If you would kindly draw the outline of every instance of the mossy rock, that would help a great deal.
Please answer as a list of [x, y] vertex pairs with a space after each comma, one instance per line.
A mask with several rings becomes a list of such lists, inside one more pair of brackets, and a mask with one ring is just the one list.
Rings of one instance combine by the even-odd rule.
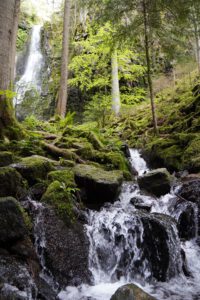
[[22, 239], [26, 236], [28, 231], [27, 230], [26, 223], [24, 218], [23, 209], [19, 204], [15, 198], [11, 197], [2, 197], [4, 198], [0, 198], [0, 247], [9, 247], [9, 245]]
[[1, 167], [0, 170], [0, 197], [11, 196], [19, 198], [23, 196], [25, 192], [26, 185], [25, 182], [20, 174], [14, 168], [10, 167]]
[[117, 169], [122, 171], [126, 180], [130, 180], [131, 179], [130, 166], [127, 159], [125, 157], [123, 153], [118, 151], [114, 152], [113, 151], [109, 152], [105, 152], [95, 151], [93, 154], [93, 160], [98, 163], [103, 164], [105, 169], [108, 170], [115, 170]]
[[119, 288], [111, 298], [110, 300], [156, 300], [155, 298], [148, 294], [140, 288], [134, 284], [128, 284]]
[[35, 156], [26, 157], [22, 159], [19, 163], [13, 165], [14, 168], [27, 180], [30, 185], [32, 185], [42, 180], [46, 179], [48, 171], [54, 170], [54, 169], [52, 161], [47, 158], [41, 156], [33, 155]]
[[75, 181], [78, 186], [81, 190], [84, 204], [90, 208], [94, 209], [98, 209], [106, 202], [114, 202], [119, 194], [120, 192], [123, 179], [123, 175], [121, 171], [117, 170], [113, 171], [106, 171], [93, 165], [88, 165], [78, 164], [74, 169], [75, 177]]
[[156, 196], [159, 197], [162, 195], [164, 195], [170, 192], [172, 180], [173, 178], [168, 171], [164, 168], [159, 168], [161, 169], [156, 169], [147, 173], [142, 176], [138, 177], [138, 183], [141, 189], [143, 189]]
[[68, 137], [70, 136], [78, 138], [86, 138], [88, 142], [92, 144], [94, 148], [95, 149], [99, 150], [104, 148], [104, 146], [101, 140], [99, 135], [93, 131], [85, 130], [82, 129], [77, 126], [78, 127], [67, 127], [64, 132], [63, 135], [64, 137]]
[[[69, 222], [73, 222], [75, 218], [74, 214], [73, 205], [74, 207], [73, 200], [75, 188], [67, 187], [64, 182], [61, 182], [57, 180], [55, 180], [49, 185], [46, 191], [43, 195], [41, 201], [45, 202], [53, 206], [60, 217], [67, 223]], [[55, 174], [51, 176], [53, 177], [59, 177], [60, 179], [60, 175], [55, 175]]]
[[67, 186], [65, 187], [75, 187], [74, 174], [72, 170], [68, 169], [69, 170], [62, 170], [52, 171], [49, 173], [48, 174], [47, 178], [50, 182], [55, 181], [60, 181], [58, 182], [63, 183]]
[[13, 163], [13, 156], [12, 152], [7, 151], [3, 151], [1, 152], [0, 153], [0, 167], [8, 166], [9, 165]]
[[183, 156], [183, 161], [185, 168], [189, 169], [191, 171], [195, 172], [199, 172], [200, 170], [200, 136], [191, 141], [188, 146], [185, 150]]
[[68, 168], [73, 168], [75, 166], [75, 162], [71, 160], [68, 160], [61, 158], [59, 162], [60, 166]]

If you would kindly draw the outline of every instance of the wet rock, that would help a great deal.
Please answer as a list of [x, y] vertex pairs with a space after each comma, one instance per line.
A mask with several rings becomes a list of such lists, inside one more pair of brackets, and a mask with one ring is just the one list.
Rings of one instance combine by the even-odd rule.
[[11, 256], [0, 256], [0, 283], [1, 281], [0, 290], [0, 299], [5, 300], [22, 300], [34, 299], [36, 295], [36, 286], [32, 277], [32, 275], [28, 268], [27, 264]]
[[33, 185], [38, 182], [42, 179], [46, 179], [47, 173], [53, 170], [53, 165], [51, 161], [47, 158], [41, 156], [35, 155], [32, 156], [23, 158], [20, 163], [14, 164], [11, 166], [16, 169], [22, 176], [22, 177], [26, 179], [30, 185]]
[[45, 251], [45, 258], [47, 267], [53, 274], [55, 279], [59, 284], [63, 288], [69, 285], [78, 285], [82, 283], [90, 283], [91, 279], [91, 275], [88, 266], [89, 243], [84, 227], [81, 223], [77, 221], [73, 224], [66, 225], [62, 220], [60, 220], [53, 210], [47, 208], [43, 212], [43, 230], [45, 233], [46, 244]]
[[145, 190], [150, 193], [154, 194], [155, 196], [159, 197], [162, 195], [164, 195], [170, 192], [172, 178], [168, 171], [164, 168], [160, 168], [162, 169], [156, 169], [147, 173], [144, 175], [139, 177], [138, 179], [138, 183], [140, 188]]
[[169, 216], [155, 213], [151, 214], [145, 214], [140, 212], [140, 217], [144, 227], [143, 238], [143, 243], [142, 245], [145, 257], [149, 263], [150, 267], [153, 277], [160, 281], [165, 281], [177, 275], [181, 271], [182, 267], [181, 251], [179, 238], [176, 232], [176, 223], [174, 219]]
[[82, 194], [82, 199], [84, 203], [89, 208], [98, 210], [106, 202], [114, 202], [120, 192], [123, 179], [122, 172], [118, 171], [105, 171], [92, 165], [77, 165], [74, 169], [75, 175], [75, 179], [76, 183], [81, 190]]
[[124, 157], [130, 158], [131, 156], [129, 148], [127, 144], [125, 142], [123, 145], [122, 143], [121, 150], [124, 154], [126, 156]]
[[26, 236], [27, 232], [27, 230], [22, 213], [22, 211], [19, 205], [15, 199], [11, 197], [6, 197], [8, 198], [0, 198], [0, 247], [4, 247], [8, 244], [10, 245], [18, 240], [22, 239]]
[[0, 151], [0, 167], [4, 167], [9, 165], [13, 163], [13, 154], [10, 152], [6, 151], [2, 151], [1, 153]]
[[133, 197], [130, 201], [131, 204], [137, 209], [146, 210], [144, 211], [150, 212], [151, 210], [152, 205], [150, 204], [144, 203], [142, 199], [139, 197]]
[[24, 194], [25, 190], [25, 186], [23, 180], [23, 179], [19, 173], [14, 169], [10, 167], [0, 167], [0, 197], [12, 196], [15, 197], [19, 198]]
[[200, 180], [198, 179], [196, 179], [191, 181], [183, 183], [183, 184], [179, 191], [178, 190], [178, 195], [187, 201], [189, 201], [193, 203], [196, 203], [198, 208], [198, 221], [199, 227], [198, 232], [200, 235]]
[[156, 299], [145, 292], [140, 288], [133, 284], [128, 284], [119, 288], [111, 298], [110, 300], [156, 300]]
[[196, 233], [196, 228], [197, 224], [196, 213], [197, 207], [196, 209], [195, 204], [192, 203], [183, 199], [176, 197], [178, 198], [173, 198], [170, 203], [169, 210], [171, 212], [171, 216], [172, 216], [176, 219], [178, 224], [177, 224], [179, 235], [180, 238], [184, 239], [189, 240], [195, 237]]
[[33, 199], [40, 201], [39, 200], [43, 197], [41, 196], [45, 193], [46, 189], [47, 188], [45, 183], [39, 183], [35, 184], [35, 185], [31, 187], [30, 191], [29, 191], [32, 198]]

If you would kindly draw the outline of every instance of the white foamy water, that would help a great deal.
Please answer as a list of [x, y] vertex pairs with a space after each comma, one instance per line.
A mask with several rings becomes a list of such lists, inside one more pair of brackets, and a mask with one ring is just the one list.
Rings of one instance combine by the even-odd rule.
[[17, 95], [15, 99], [14, 100], [14, 105], [19, 104], [23, 101], [26, 91], [33, 88], [37, 90], [36, 91], [40, 93], [41, 91], [41, 85], [40, 74], [43, 63], [43, 56], [41, 50], [41, 25], [34, 25], [32, 29], [31, 43], [30, 44], [29, 54], [24, 74], [22, 76], [16, 84], [15, 90], [16, 90]]
[[[170, 227], [166, 226], [166, 230], [169, 239], [167, 242], [170, 255], [169, 265], [175, 277], [167, 282], [158, 282], [155, 280], [151, 281], [151, 267], [148, 261], [144, 257], [142, 245], [143, 241], [143, 225], [140, 218], [141, 214], [131, 202], [138, 201], [146, 205], [151, 207], [151, 213], [159, 213], [171, 216], [178, 220], [179, 217], [186, 204], [184, 202], [178, 205], [175, 212], [171, 211], [170, 207], [175, 197], [179, 187], [174, 188], [170, 193], [159, 198], [143, 194], [136, 183], [124, 183], [119, 200], [112, 204], [108, 204], [98, 212], [94, 211], [90, 211], [88, 217], [87, 234], [90, 242], [89, 259], [89, 264], [90, 270], [93, 276], [93, 286], [83, 285], [76, 287], [69, 287], [59, 293], [58, 298], [62, 300], [109, 300], [116, 290], [121, 286], [127, 283], [134, 283], [159, 300], [200, 300], [200, 263], [199, 259], [200, 255], [200, 250], [195, 239], [185, 242], [180, 242], [175, 224]], [[145, 161], [137, 150], [131, 149], [131, 161], [140, 176], [149, 170]], [[192, 275], [186, 278], [182, 270], [181, 247], [185, 252], [188, 270]], [[196, 230], [197, 232], [197, 208], [194, 204]]]
[[131, 156], [130, 161], [131, 163], [138, 173], [139, 176], [144, 174], [144, 173], [149, 171], [148, 167], [147, 166], [146, 161], [142, 158], [141, 154], [138, 150], [134, 149], [130, 149], [130, 152]]

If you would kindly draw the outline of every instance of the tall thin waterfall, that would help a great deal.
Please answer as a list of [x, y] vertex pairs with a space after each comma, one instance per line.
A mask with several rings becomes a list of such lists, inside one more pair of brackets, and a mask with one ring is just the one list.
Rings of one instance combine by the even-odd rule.
[[40, 93], [41, 91], [41, 85], [40, 74], [43, 63], [43, 56], [41, 50], [41, 25], [34, 25], [32, 31], [31, 41], [30, 45], [29, 54], [24, 74], [22, 76], [16, 84], [16, 89], [15, 89], [17, 94], [16, 98], [14, 100], [14, 105], [20, 104], [23, 101], [26, 91], [33, 88], [37, 90], [36, 91]]

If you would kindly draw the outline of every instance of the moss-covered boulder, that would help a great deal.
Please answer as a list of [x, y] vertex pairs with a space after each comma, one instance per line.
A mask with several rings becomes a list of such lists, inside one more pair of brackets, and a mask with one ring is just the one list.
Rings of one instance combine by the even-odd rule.
[[30, 185], [32, 185], [40, 181], [41, 180], [46, 179], [47, 175], [47, 173], [54, 169], [52, 161], [47, 158], [41, 156], [33, 155], [35, 156], [26, 157], [21, 160], [21, 162], [12, 165], [22, 176], [22, 177], [26, 179]]
[[74, 221], [75, 216], [74, 215], [74, 203], [73, 201], [75, 197], [74, 192], [75, 194], [75, 188], [71, 188], [70, 186], [67, 186], [65, 182], [61, 182], [57, 180], [55, 180], [49, 185], [46, 191], [43, 195], [41, 199], [41, 201], [43, 201], [47, 203], [52, 205], [56, 210], [58, 214], [62, 219], [68, 223], [72, 221]]
[[156, 169], [145, 174], [145, 175], [138, 177], [138, 183], [140, 188], [147, 191], [148, 192], [153, 194], [158, 197], [159, 197], [162, 195], [164, 195], [170, 192], [171, 186], [172, 177], [168, 171], [164, 168], [159, 168], [161, 169]]
[[22, 177], [14, 168], [10, 167], [1, 167], [0, 170], [0, 197], [11, 196], [13, 196], [19, 198], [24, 194], [25, 189], [25, 185]]
[[75, 186], [74, 176], [74, 172], [72, 170], [68, 169], [63, 169], [65, 170], [61, 170], [53, 171], [49, 172], [47, 178], [50, 182], [57, 181], [61, 182], [59, 183], [63, 183], [67, 186], [65, 187], [75, 187], [76, 185]]
[[23, 210], [22, 209], [16, 200], [12, 197], [7, 197], [3, 198], [0, 198], [0, 248], [13, 243], [24, 238], [27, 233], [27, 230], [23, 214]]
[[75, 181], [78, 186], [81, 190], [82, 194], [82, 199], [87, 207], [94, 209], [98, 209], [106, 202], [114, 202], [116, 198], [120, 192], [123, 179], [123, 175], [121, 171], [106, 171], [102, 169], [92, 165], [86, 165], [78, 164], [74, 169], [75, 177]]
[[7, 151], [3, 151], [1, 152], [0, 153], [0, 167], [8, 166], [9, 165], [13, 163], [13, 156], [12, 152]]
[[156, 299], [145, 292], [140, 288], [137, 286], [133, 284], [128, 284], [119, 288], [111, 298], [110, 300], [156, 300]]

